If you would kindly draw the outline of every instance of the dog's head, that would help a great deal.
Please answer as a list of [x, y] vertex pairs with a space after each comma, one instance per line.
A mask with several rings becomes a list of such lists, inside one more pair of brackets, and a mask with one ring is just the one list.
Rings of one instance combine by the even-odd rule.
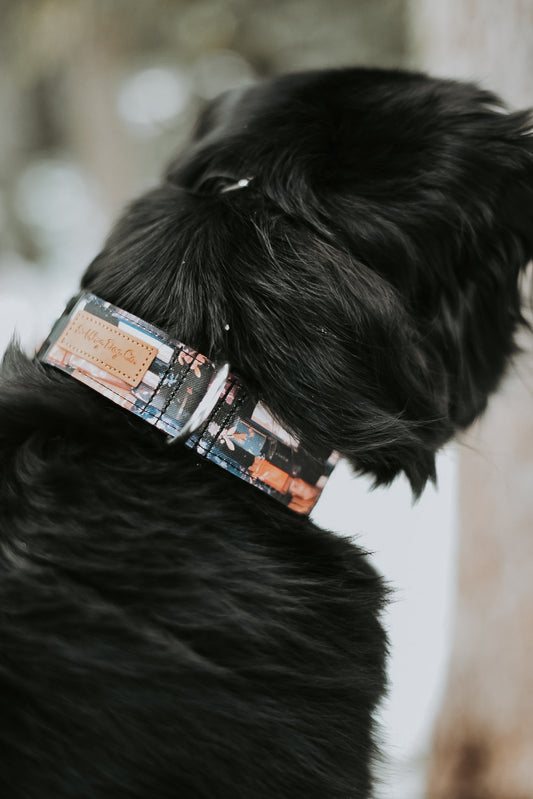
[[278, 417], [304, 441], [338, 450], [382, 483], [404, 470], [417, 493], [434, 473], [435, 450], [482, 411], [514, 350], [513, 336], [521, 321], [519, 278], [533, 250], [533, 142], [527, 113], [507, 113], [496, 97], [471, 85], [432, 79], [419, 74], [376, 70], [347, 69], [293, 75], [220, 97], [205, 110], [190, 149], [169, 169], [164, 184], [132, 204], [85, 276], [84, 287], [162, 327], [213, 358], [226, 358]]

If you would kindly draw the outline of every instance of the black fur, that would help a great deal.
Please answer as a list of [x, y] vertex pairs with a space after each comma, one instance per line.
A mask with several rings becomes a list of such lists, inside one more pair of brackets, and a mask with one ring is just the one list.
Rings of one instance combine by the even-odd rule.
[[[4, 360], [0, 393], [0, 793], [11, 799], [267, 799], [364, 799], [370, 795], [370, 767], [374, 750], [373, 711], [384, 689], [385, 637], [378, 618], [386, 591], [358, 547], [325, 531], [179, 446], [167, 447], [163, 435], [64, 375], [26, 358], [13, 346]], [[349, 69], [292, 75], [220, 98], [205, 111], [190, 149], [170, 169], [163, 184], [132, 204], [85, 275], [82, 286], [158, 326], [216, 360], [226, 358], [285, 425], [305, 441], [338, 450], [382, 484], [404, 471], [417, 495], [434, 475], [435, 451], [483, 410], [515, 348], [513, 337], [521, 321], [519, 279], [533, 248], [533, 147], [527, 113], [505, 114], [496, 97], [473, 86], [401, 72]], [[253, 179], [245, 189], [221, 191], [245, 176]]]

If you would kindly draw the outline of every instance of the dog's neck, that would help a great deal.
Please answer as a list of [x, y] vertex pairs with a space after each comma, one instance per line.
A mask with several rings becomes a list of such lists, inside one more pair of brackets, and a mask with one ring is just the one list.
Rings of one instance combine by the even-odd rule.
[[230, 372], [228, 363], [219, 368], [208, 358], [145, 321], [88, 292], [84, 292], [71, 300], [37, 355], [42, 362], [60, 369], [167, 434], [169, 443], [180, 441], [199, 454], [256, 487], [299, 513], [308, 514], [314, 506], [339, 456], [334, 451], [326, 458], [303, 449], [298, 441], [274, 419], [263, 403], [255, 400], [237, 375]]

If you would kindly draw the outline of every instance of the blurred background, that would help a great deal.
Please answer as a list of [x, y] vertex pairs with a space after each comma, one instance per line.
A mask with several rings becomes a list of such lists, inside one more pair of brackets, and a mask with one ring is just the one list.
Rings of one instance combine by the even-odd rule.
[[357, 61], [398, 65], [405, 61], [404, 5], [393, 0], [359, 2], [312, 0], [147, 0], [0, 0], [0, 105], [1, 111], [0, 154], [2, 263], [1, 290], [2, 344], [7, 342], [13, 322], [24, 319], [20, 332], [26, 344], [42, 329], [38, 306], [48, 306], [48, 296], [54, 297], [56, 308], [70, 291], [123, 203], [155, 182], [170, 157], [185, 143], [201, 105], [224, 90], [283, 71]]
[[[200, 107], [223, 90], [296, 69], [356, 64], [427, 69], [441, 75], [474, 79], [503, 94], [512, 105], [533, 105], [533, 2], [525, 0], [210, 0], [0, 0], [0, 352], [15, 331], [29, 353], [34, 349], [77, 286], [80, 275], [99, 248], [115, 216], [127, 200], [156, 183], [167, 161], [186, 143]], [[396, 592], [385, 621], [391, 635], [390, 694], [380, 711], [385, 757], [376, 767], [378, 799], [522, 799], [533, 796], [531, 762], [533, 712], [525, 712], [530, 678], [522, 663], [533, 661], [526, 614], [533, 618], [533, 600], [530, 573], [521, 571], [530, 560], [526, 542], [533, 538], [533, 431], [531, 427], [533, 384], [529, 362], [517, 367], [485, 423], [439, 458], [439, 481], [414, 507], [407, 484], [399, 479], [391, 489], [371, 492], [368, 480], [354, 478], [346, 466], [339, 465], [314, 514], [317, 522], [357, 541], [367, 549]], [[487, 550], [506, 565], [506, 577], [468, 569]], [[477, 729], [491, 730], [480, 756]], [[505, 636], [517, 615], [521, 621], [507, 646]], [[494, 656], [507, 648], [515, 654], [508, 663]], [[502, 546], [511, 529], [515, 547]], [[492, 710], [490, 697], [500, 696], [499, 709]], [[486, 677], [484, 690], [478, 689], [480, 669]], [[514, 684], [511, 697], [500, 686]], [[509, 739], [516, 742], [509, 756]]]

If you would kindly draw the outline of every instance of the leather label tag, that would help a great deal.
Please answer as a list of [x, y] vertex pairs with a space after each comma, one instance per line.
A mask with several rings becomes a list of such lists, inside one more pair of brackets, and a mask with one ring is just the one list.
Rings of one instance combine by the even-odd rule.
[[79, 311], [69, 323], [58, 340], [57, 345], [65, 350], [86, 360], [103, 370], [120, 378], [132, 387], [138, 386], [158, 352], [157, 347], [152, 346], [98, 317], [85, 311]]

